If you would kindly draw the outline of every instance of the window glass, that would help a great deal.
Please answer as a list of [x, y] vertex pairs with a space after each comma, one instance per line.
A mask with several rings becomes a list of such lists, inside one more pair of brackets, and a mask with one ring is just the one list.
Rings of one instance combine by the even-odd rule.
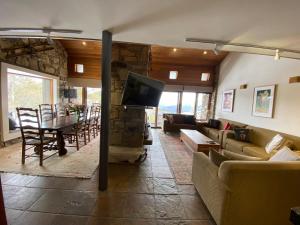
[[81, 105], [83, 104], [82, 98], [83, 92], [83, 88], [81, 87], [73, 87], [76, 91], [77, 95], [76, 99], [72, 99], [72, 102], [76, 104]]
[[88, 86], [87, 91], [87, 105], [90, 106], [94, 103], [101, 103], [101, 88], [89, 88]]
[[161, 96], [161, 97], [158, 109], [158, 116], [157, 120], [158, 122], [158, 126], [162, 126], [163, 118], [163, 114], [166, 113], [177, 113], [178, 103], [178, 99], [179, 93], [177, 92], [163, 92]]
[[194, 115], [195, 109], [196, 93], [192, 92], [183, 92], [182, 95], [182, 101], [181, 114], [185, 114]]

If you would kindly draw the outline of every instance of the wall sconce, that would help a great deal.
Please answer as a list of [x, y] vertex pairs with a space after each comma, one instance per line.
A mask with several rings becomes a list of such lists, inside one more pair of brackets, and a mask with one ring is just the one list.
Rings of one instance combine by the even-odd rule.
[[241, 86], [240, 84], [240, 89], [247, 89], [248, 84], [247, 86], [247, 84], [242, 84]]

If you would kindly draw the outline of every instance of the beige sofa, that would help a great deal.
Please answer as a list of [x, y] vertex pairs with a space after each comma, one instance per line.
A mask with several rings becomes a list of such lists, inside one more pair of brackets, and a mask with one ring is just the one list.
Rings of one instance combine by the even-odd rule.
[[299, 206], [300, 202], [300, 196], [299, 192], [300, 182], [300, 162], [279, 162], [257, 161], [225, 161], [218, 167], [210, 161], [210, 159], [203, 153], [194, 153], [192, 175], [192, 180], [195, 186], [215, 221], [219, 225], [289, 225], [289, 215], [291, 207]]
[[215, 141], [221, 144], [222, 144], [223, 139], [223, 135], [224, 131], [223, 129], [226, 123], [228, 122], [232, 125], [236, 127], [246, 127], [247, 125], [241, 123], [219, 118], [221, 119], [217, 119], [220, 121], [220, 125], [218, 129], [208, 127], [208, 123], [199, 123], [198, 126], [198, 131], [199, 131]]
[[252, 126], [246, 126], [246, 128], [251, 130], [250, 133], [250, 143], [235, 140], [234, 137], [233, 131], [228, 131], [224, 132], [223, 136], [222, 147], [227, 150], [239, 153], [248, 155], [262, 158], [267, 159], [277, 151], [274, 151], [270, 154], [266, 154], [265, 147], [276, 134], [280, 134], [284, 137], [293, 142], [293, 146], [288, 146], [292, 149], [300, 149], [300, 137], [298, 137], [266, 129], [256, 127]]

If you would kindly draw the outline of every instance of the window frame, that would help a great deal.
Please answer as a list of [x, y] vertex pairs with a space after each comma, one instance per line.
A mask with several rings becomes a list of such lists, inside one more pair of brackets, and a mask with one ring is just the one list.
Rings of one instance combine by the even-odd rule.
[[[51, 80], [50, 85], [50, 91], [49, 93], [51, 97], [51, 103], [53, 104], [57, 103], [58, 97], [58, 91], [59, 77], [44, 73], [18, 66], [2, 62], [1, 63], [0, 65], [1, 69], [1, 76], [0, 80], [1, 90], [1, 101], [0, 108], [1, 106], [0, 114], [1, 136], [1, 141], [5, 142], [6, 141], [14, 139], [20, 137], [21, 135], [20, 131], [16, 131], [12, 132], [9, 131], [9, 123], [8, 119], [7, 119], [9, 115], [8, 104], [8, 69], [10, 69], [17, 70], [26, 73], [28, 73], [24, 76], [28, 76], [32, 75], [33, 77], [37, 77]], [[29, 74], [31, 75], [26, 75]]]

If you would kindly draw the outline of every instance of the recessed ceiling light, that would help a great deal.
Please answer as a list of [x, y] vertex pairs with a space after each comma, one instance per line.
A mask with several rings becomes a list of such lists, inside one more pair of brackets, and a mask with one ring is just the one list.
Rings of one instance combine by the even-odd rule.
[[203, 54], [206, 55], [207, 53], [207, 51], [203, 51]]
[[177, 48], [173, 48], [173, 52], [176, 52], [177, 50]]
[[84, 40], [82, 43], [83, 46], [86, 46], [87, 44]]

